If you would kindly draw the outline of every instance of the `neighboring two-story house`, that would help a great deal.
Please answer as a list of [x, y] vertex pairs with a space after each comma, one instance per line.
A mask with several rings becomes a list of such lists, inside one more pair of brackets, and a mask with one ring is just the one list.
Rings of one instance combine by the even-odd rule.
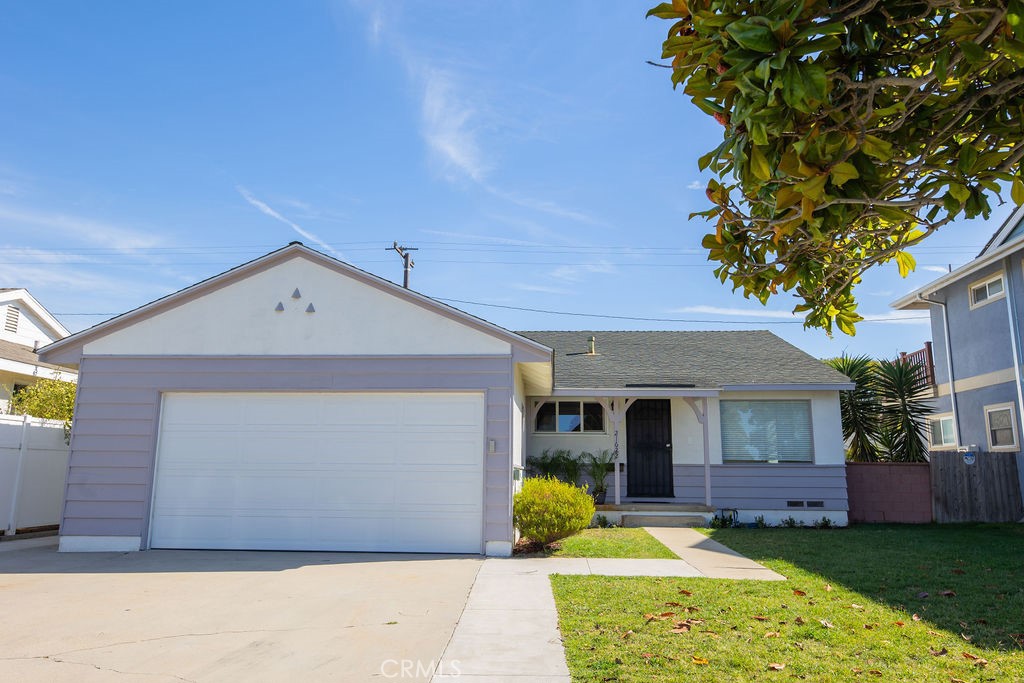
[[932, 450], [954, 449], [961, 447], [993, 452], [1017, 452], [1019, 471], [1024, 475], [1024, 459], [1021, 455], [1021, 407], [1024, 403], [1024, 387], [1021, 373], [1022, 355], [1021, 333], [1024, 329], [1024, 207], [1020, 207], [999, 228], [974, 260], [893, 302], [892, 307], [902, 310], [930, 310], [936, 396], [934, 413], [930, 420], [929, 439]]
[[76, 381], [77, 373], [70, 369], [39, 361], [36, 351], [41, 347], [68, 336], [70, 332], [26, 290], [17, 288], [0, 288], [0, 413], [8, 413], [11, 394], [41, 378], [55, 377], [68, 381]]

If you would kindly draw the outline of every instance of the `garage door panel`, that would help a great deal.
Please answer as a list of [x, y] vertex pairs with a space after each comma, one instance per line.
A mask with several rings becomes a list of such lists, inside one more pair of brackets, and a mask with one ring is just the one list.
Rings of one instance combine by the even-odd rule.
[[450, 552], [478, 552], [482, 550], [484, 411], [483, 395], [313, 394], [168, 394], [164, 399], [151, 531], [152, 547]]

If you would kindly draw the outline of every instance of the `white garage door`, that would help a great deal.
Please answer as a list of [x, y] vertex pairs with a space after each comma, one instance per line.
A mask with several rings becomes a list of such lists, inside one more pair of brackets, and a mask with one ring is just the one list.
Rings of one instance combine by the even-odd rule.
[[482, 394], [261, 394], [166, 394], [163, 402], [150, 537], [151, 548], [324, 550], [482, 553], [484, 405]]

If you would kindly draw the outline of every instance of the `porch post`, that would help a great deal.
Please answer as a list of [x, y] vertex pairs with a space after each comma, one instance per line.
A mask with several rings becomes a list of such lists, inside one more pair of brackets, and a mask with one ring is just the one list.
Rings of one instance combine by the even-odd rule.
[[607, 412], [613, 429], [614, 445], [613, 449], [615, 466], [614, 473], [614, 505], [621, 505], [621, 467], [619, 457], [620, 453], [619, 432], [621, 424], [629, 407], [635, 399], [624, 398], [618, 399], [603, 398], [600, 402]]
[[702, 424], [703, 438], [704, 471], [705, 487], [705, 505], [711, 508], [711, 481], [710, 458], [709, 430], [708, 423], [708, 408], [709, 410], [708, 397], [702, 398], [702, 419], [700, 420]]
[[685, 400], [693, 411], [698, 421], [702, 426], [703, 441], [704, 473], [705, 506], [711, 507], [711, 486], [710, 453], [708, 415], [709, 405], [707, 396], [702, 398], [700, 407], [698, 407], [696, 400], [691, 397], [686, 397]]

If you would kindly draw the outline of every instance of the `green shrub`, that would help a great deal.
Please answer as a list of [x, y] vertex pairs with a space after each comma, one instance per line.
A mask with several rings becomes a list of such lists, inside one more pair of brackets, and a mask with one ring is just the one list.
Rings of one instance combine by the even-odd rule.
[[546, 545], [576, 533], [589, 526], [595, 512], [593, 500], [586, 492], [585, 487], [580, 487], [550, 478], [532, 478], [525, 481], [521, 491], [514, 497], [513, 522], [523, 536], [532, 541]]

